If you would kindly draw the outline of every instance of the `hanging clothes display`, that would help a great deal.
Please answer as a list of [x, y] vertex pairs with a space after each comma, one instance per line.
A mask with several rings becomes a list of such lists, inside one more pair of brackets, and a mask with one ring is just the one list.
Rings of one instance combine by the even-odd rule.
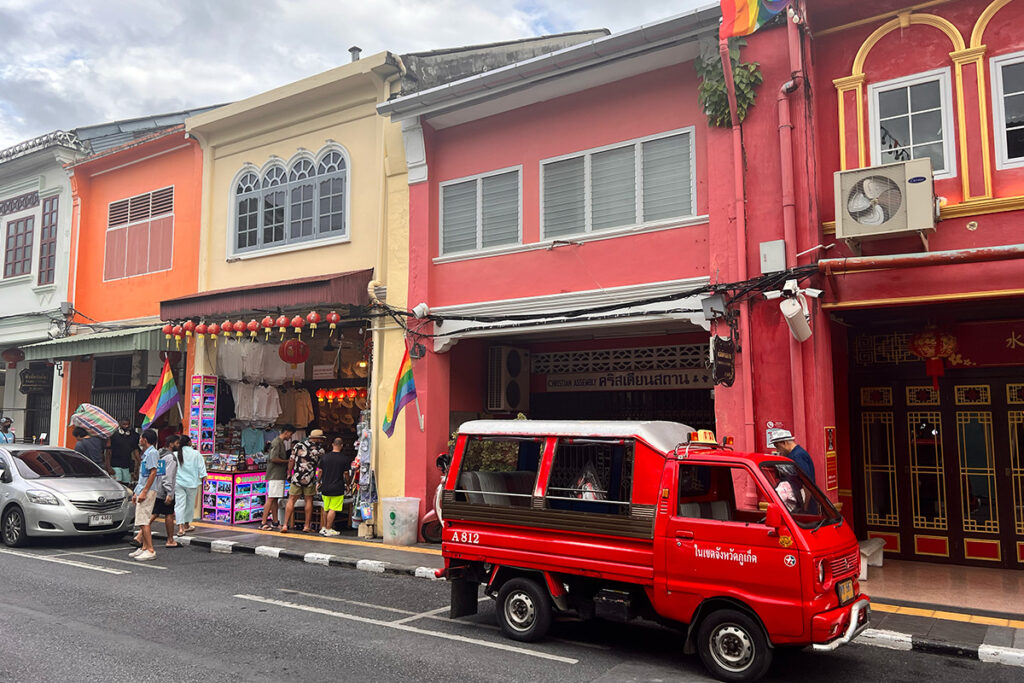
[[279, 385], [283, 383], [288, 369], [288, 364], [281, 360], [277, 349], [272, 347], [263, 353], [263, 363], [262, 380], [268, 384]]
[[223, 380], [218, 380], [218, 396], [216, 412], [216, 420], [217, 424], [225, 425], [232, 421], [236, 417], [233, 393], [228, 383]]
[[250, 427], [245, 428], [241, 431], [241, 443], [243, 451], [247, 455], [255, 455], [263, 452], [265, 444], [264, 430]]
[[264, 366], [264, 354], [268, 351], [275, 352], [268, 345], [253, 342], [241, 344], [242, 372], [243, 379], [255, 383], [260, 382], [263, 378]]
[[296, 393], [294, 389], [282, 386], [279, 390], [279, 396], [281, 408], [281, 412], [277, 419], [278, 424], [290, 424], [298, 426], [296, 422], [295, 409], [295, 397]]
[[311, 396], [308, 390], [301, 388], [290, 392], [292, 395], [294, 416], [293, 414], [293, 424], [300, 426], [308, 426], [315, 418]]
[[228, 381], [241, 381], [243, 377], [242, 354], [242, 344], [234, 339], [226, 338], [219, 344], [217, 353], [219, 376]]
[[254, 385], [241, 382], [228, 382], [234, 399], [236, 419], [245, 422], [254, 420]]
[[259, 385], [254, 388], [253, 397], [253, 414], [251, 418], [253, 422], [271, 425], [276, 422], [281, 412], [281, 406], [277, 389], [273, 387], [265, 385]]

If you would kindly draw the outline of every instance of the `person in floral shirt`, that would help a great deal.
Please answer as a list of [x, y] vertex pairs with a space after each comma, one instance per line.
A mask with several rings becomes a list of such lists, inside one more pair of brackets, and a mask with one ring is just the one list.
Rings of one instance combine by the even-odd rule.
[[319, 461], [324, 452], [323, 446], [325, 439], [324, 431], [315, 429], [310, 432], [308, 439], [292, 445], [289, 467], [291, 473], [289, 477], [290, 487], [284, 524], [282, 531], [292, 530], [296, 502], [301, 496], [304, 500], [304, 524], [302, 529], [303, 533], [311, 533], [313, 498], [316, 491], [316, 472]]

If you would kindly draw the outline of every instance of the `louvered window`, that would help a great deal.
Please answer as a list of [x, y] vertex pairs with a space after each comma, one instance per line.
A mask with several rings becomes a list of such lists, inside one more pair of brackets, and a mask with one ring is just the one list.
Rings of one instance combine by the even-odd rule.
[[520, 170], [498, 172], [473, 178], [443, 184], [441, 188], [441, 254], [450, 254], [520, 243], [521, 214]]
[[56, 259], [58, 219], [58, 196], [46, 198], [43, 202], [41, 224], [38, 285], [54, 284], [55, 279], [55, 271]]
[[108, 281], [169, 270], [172, 266], [174, 216], [174, 187], [167, 187], [111, 203], [108, 208], [108, 225], [105, 238], [104, 280]]
[[586, 152], [542, 163], [542, 235], [544, 239], [556, 239], [563, 236], [627, 227], [693, 216], [695, 212], [693, 189], [694, 170], [691, 131], [685, 131], [633, 141], [608, 148]]
[[329, 147], [324, 149], [316, 162], [304, 156], [297, 159], [287, 168], [282, 164], [271, 164], [260, 176], [256, 171], [244, 173], [235, 185], [235, 253], [253, 251], [321, 239], [347, 236], [347, 165], [344, 155], [335, 148]]

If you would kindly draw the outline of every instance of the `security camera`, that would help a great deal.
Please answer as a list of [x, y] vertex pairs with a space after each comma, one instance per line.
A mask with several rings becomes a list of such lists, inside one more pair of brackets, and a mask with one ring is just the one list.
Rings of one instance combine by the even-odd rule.
[[428, 305], [424, 302], [415, 306], [412, 310], [412, 312], [417, 319], [421, 319], [425, 317], [430, 314], [430, 309]]
[[767, 291], [762, 294], [768, 300], [772, 300], [781, 298], [783, 296], [783, 292], [778, 290], [771, 291]]
[[800, 292], [798, 283], [796, 279], [791, 279], [787, 280], [783, 286], [782, 290], [785, 295], [790, 297], [795, 296]]
[[824, 294], [823, 290], [814, 288], [807, 288], [803, 290], [804, 294], [813, 298], [821, 298]]
[[780, 301], [780, 309], [795, 339], [799, 342], [803, 342], [811, 336], [811, 331], [804, 307], [798, 299], [794, 298], [788, 298]]

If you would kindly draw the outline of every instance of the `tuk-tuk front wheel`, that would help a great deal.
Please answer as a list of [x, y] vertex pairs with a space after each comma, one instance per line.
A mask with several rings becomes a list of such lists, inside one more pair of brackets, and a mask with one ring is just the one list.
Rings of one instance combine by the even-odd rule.
[[772, 661], [772, 653], [762, 629], [752, 618], [740, 611], [729, 609], [721, 609], [712, 613], [702, 622], [698, 634], [698, 651], [705, 666], [715, 677], [724, 681], [743, 682], [759, 680], [767, 671]]
[[528, 642], [537, 641], [546, 635], [550, 627], [552, 616], [551, 600], [545, 587], [530, 579], [521, 577], [511, 579], [502, 586], [498, 593], [496, 609], [498, 624], [505, 635], [517, 641]]

